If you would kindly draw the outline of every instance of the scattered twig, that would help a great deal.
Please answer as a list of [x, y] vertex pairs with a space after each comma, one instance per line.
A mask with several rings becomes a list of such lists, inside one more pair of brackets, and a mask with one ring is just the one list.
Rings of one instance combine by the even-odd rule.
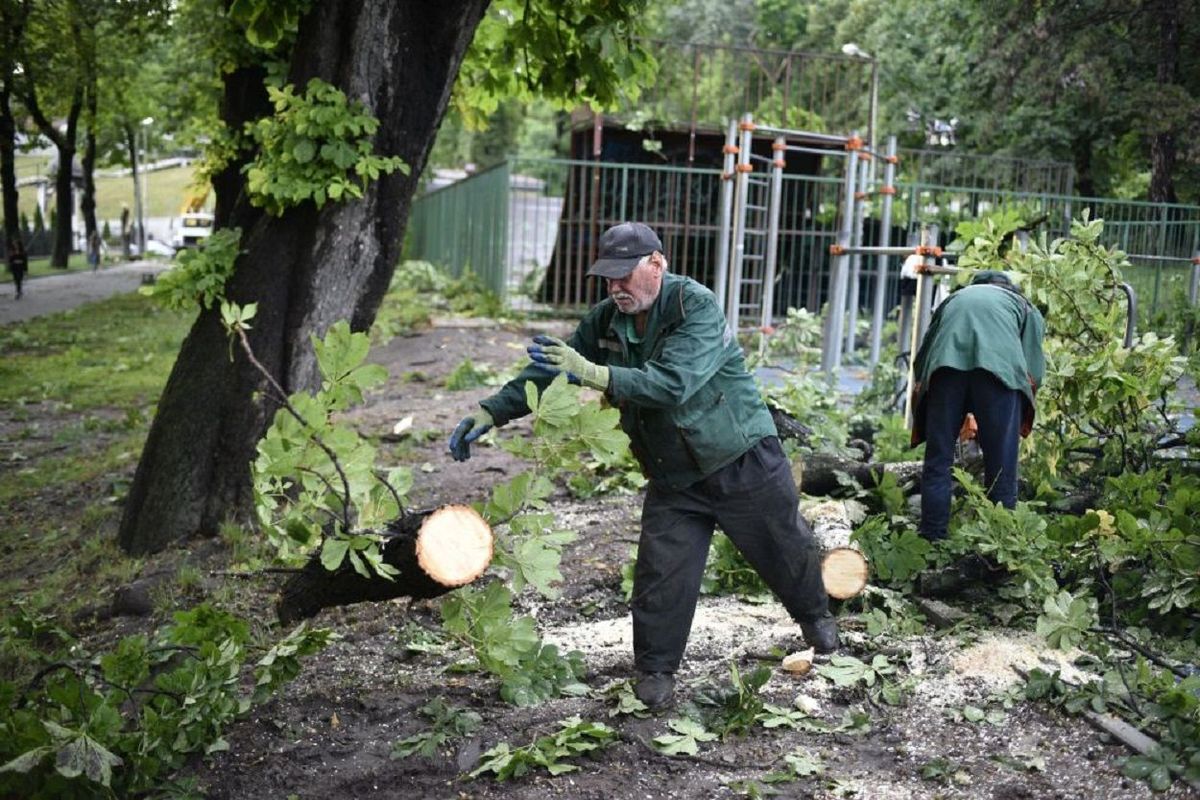
[[209, 572], [209, 577], [228, 577], [248, 579], [251, 578], [259, 578], [277, 574], [295, 574], [303, 572], [303, 568], [264, 568], [259, 570], [247, 571], [223, 570], [214, 570]]

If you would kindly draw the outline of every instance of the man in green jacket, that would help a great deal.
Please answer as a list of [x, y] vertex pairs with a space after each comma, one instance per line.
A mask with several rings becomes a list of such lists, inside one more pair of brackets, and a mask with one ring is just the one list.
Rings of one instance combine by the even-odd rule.
[[968, 412], [974, 415], [978, 428], [977, 436], [984, 460], [984, 482], [991, 500], [1013, 509], [1016, 501], [1019, 438], [1030, 433], [1035, 413], [1034, 397], [1044, 378], [1043, 336], [1044, 318], [1004, 273], [990, 270], [976, 274], [969, 285], [951, 294], [935, 311], [914, 362], [914, 378], [912, 446], [926, 442], [922, 476], [920, 533], [930, 541], [946, 538], [951, 498], [951, 472], [957, 439]]
[[797, 491], [769, 412], [745, 366], [743, 354], [710, 290], [693, 280], [670, 274], [659, 237], [645, 224], [628, 222], [610, 228], [599, 238], [599, 258], [587, 273], [606, 279], [609, 297], [591, 309], [567, 342], [539, 335], [528, 350], [533, 362], [456, 427], [448, 445], [455, 460], [470, 458], [469, 445], [487, 430], [529, 413], [523, 388], [530, 379], [543, 388], [559, 372], [604, 394], [621, 413], [621, 424], [649, 482], [644, 504], [632, 603], [637, 697], [653, 709], [668, 706], [690, 629], [714, 527], [719, 524], [800, 625], [807, 643], [825, 654], [838, 646], [837, 625], [829, 610], [812, 531], [798, 513]]

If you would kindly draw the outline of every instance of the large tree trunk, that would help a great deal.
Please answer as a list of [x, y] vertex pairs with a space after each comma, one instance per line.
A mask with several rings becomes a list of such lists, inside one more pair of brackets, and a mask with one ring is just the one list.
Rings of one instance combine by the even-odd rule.
[[[243, 192], [234, 199], [227, 224], [243, 228], [243, 253], [225, 292], [235, 303], [258, 303], [258, 312], [249, 335], [253, 352], [288, 392], [315, 387], [317, 372], [309, 335], [322, 334], [333, 322], [347, 317], [355, 331], [369, 328], [398, 260], [411, 200], [463, 56], [487, 4], [486, 0], [448, 0], [439, 4], [341, 1], [317, 4], [301, 23], [288, 80], [299, 87], [318, 76], [364, 102], [381, 123], [375, 142], [377, 153], [401, 156], [412, 169], [408, 175], [395, 173], [369, 185], [362, 200], [329, 205], [319, 211], [309, 202], [275, 219], [250, 206]], [[239, 354], [232, 363], [216, 309], [201, 313], [184, 343], [160, 402], [125, 508], [119, 535], [121, 546], [131, 553], [153, 552], [194, 533], [213, 533], [226, 518], [249, 519], [251, 508], [249, 464], [276, 406], [254, 395], [265, 388], [262, 377]], [[218, 196], [218, 210], [223, 212], [227, 194]]]

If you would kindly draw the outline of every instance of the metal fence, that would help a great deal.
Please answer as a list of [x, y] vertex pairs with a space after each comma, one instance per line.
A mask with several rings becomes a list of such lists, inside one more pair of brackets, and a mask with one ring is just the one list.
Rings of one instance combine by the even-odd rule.
[[900, 183], [897, 188], [897, 224], [910, 230], [922, 223], [934, 223], [951, 235], [958, 222], [1004, 208], [1019, 208], [1028, 217], [1045, 216], [1044, 228], [1052, 238], [1069, 235], [1071, 221], [1087, 211], [1091, 219], [1104, 219], [1103, 243], [1125, 251], [1132, 266], [1124, 275], [1137, 291], [1141, 306], [1148, 315], [1154, 315], [1188, 287], [1193, 255], [1200, 250], [1200, 207], [1195, 206], [1100, 198], [1084, 198], [1054, 193], [1027, 192], [975, 187], [969, 188], [918, 183]]
[[[449, 267], [456, 275], [470, 268], [511, 305], [541, 303], [561, 307], [583, 307], [599, 299], [602, 288], [584, 275], [595, 256], [595, 242], [606, 227], [628, 219], [644, 220], [660, 234], [673, 271], [713, 286], [719, 227], [720, 170], [564, 160], [517, 159], [423, 196], [413, 206], [408, 254]], [[1132, 267], [1126, 277], [1135, 287], [1146, 315], [1153, 315], [1187, 287], [1192, 255], [1200, 249], [1200, 207], [1073, 197], [1065, 194], [899, 182], [890, 241], [901, 242], [923, 222], [937, 222], [947, 242], [958, 222], [998, 208], [1016, 206], [1031, 214], [1047, 214], [1046, 226], [1052, 236], [1067, 235], [1071, 219], [1086, 209], [1105, 220], [1104, 241], [1129, 253]], [[836, 240], [843, 181], [834, 177], [785, 175], [779, 239], [779, 268], [774, 307], [781, 312], [790, 306], [818, 311], [828, 296], [830, 247]], [[877, 215], [868, 212], [862, 244], [871, 245], [881, 240]], [[875, 281], [865, 271], [858, 299], [861, 309], [871, 308]], [[896, 278], [886, 288], [889, 307], [898, 299]]]

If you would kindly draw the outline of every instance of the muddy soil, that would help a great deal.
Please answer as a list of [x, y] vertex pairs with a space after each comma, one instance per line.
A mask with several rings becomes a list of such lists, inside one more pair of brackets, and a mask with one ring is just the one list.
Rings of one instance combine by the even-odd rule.
[[[821, 734], [758, 726], [748, 735], [702, 744], [699, 757], [663, 756], [650, 745], [702, 690], [728, 682], [731, 663], [746, 673], [761, 664], [778, 666], [771, 649], [799, 650], [800, 633], [776, 602], [749, 603], [726, 597], [702, 597], [679, 682], [677, 708], [655, 716], [614, 715], [615, 706], [602, 692], [633, 677], [629, 615], [621, 590], [621, 570], [637, 537], [640, 494], [609, 495], [581, 502], [560, 491], [551, 502], [561, 524], [581, 534], [565, 551], [561, 600], [521, 599], [521, 611], [536, 616], [544, 639], [584, 653], [592, 695], [554, 700], [532, 708], [516, 708], [500, 700], [494, 679], [453, 669], [464, 653], [417, 653], [406, 648], [404, 631], [413, 624], [437, 626], [436, 604], [397, 601], [326, 610], [312, 622], [334, 629], [342, 638], [306, 663], [297, 681], [227, 731], [228, 750], [192, 764], [188, 771], [207, 797], [234, 800], [245, 798], [733, 798], [739, 786], [785, 768], [783, 756], [801, 747], [824, 764], [822, 773], [773, 786], [780, 796], [800, 798], [1181, 798], [1191, 796], [1180, 784], [1161, 795], [1119, 773], [1125, 750], [1080, 721], [1005, 694], [1018, 681], [1012, 666], [1062, 666], [1063, 655], [1045, 651], [1032, 636], [1006, 629], [951, 635], [931, 628], [897, 642], [887, 651], [893, 661], [907, 660], [912, 684], [904, 706], [877, 704], [860, 688], [841, 689], [813, 673], [798, 680], [776, 669], [763, 691], [770, 703], [791, 708], [799, 701], [821, 719], [835, 724], [852, 711], [867, 714], [870, 723], [851, 731]], [[503, 370], [518, 362], [532, 329], [567, 332], [568, 322], [508, 327], [465, 319], [395, 339], [373, 351], [392, 377], [353, 417], [361, 430], [380, 437], [383, 460], [415, 467], [414, 506], [482, 500], [492, 485], [524, 469], [511, 456], [494, 446], [476, 446], [472, 460], [458, 465], [445, 453], [447, 433], [489, 390], [448, 391], [443, 380], [465, 358]], [[607, 723], [620, 735], [615, 745], [574, 762], [579, 769], [554, 777], [539, 771], [505, 783], [466, 778], [484, 751], [504, 741], [516, 747], [557, 729], [557, 722], [573, 716]], [[419, 708], [436, 697], [481, 714], [483, 726], [468, 740], [454, 742], [433, 758], [391, 758], [394, 743], [429, 727]], [[843, 609], [844, 652], [868, 661], [878, 652], [858, 615]], [[208, 587], [216, 586], [228, 554], [219, 542], [209, 542], [186, 555], [210, 568]], [[250, 614], [270, 615], [274, 587], [264, 580], [250, 592]], [[121, 619], [88, 623], [92, 639], [109, 639], [130, 626]], [[990, 721], [968, 722], [962, 716], [967, 704], [988, 709]], [[517, 422], [502, 431], [503, 436], [526, 435], [529, 427]], [[408, 415], [413, 426], [399, 436], [391, 432]]]

